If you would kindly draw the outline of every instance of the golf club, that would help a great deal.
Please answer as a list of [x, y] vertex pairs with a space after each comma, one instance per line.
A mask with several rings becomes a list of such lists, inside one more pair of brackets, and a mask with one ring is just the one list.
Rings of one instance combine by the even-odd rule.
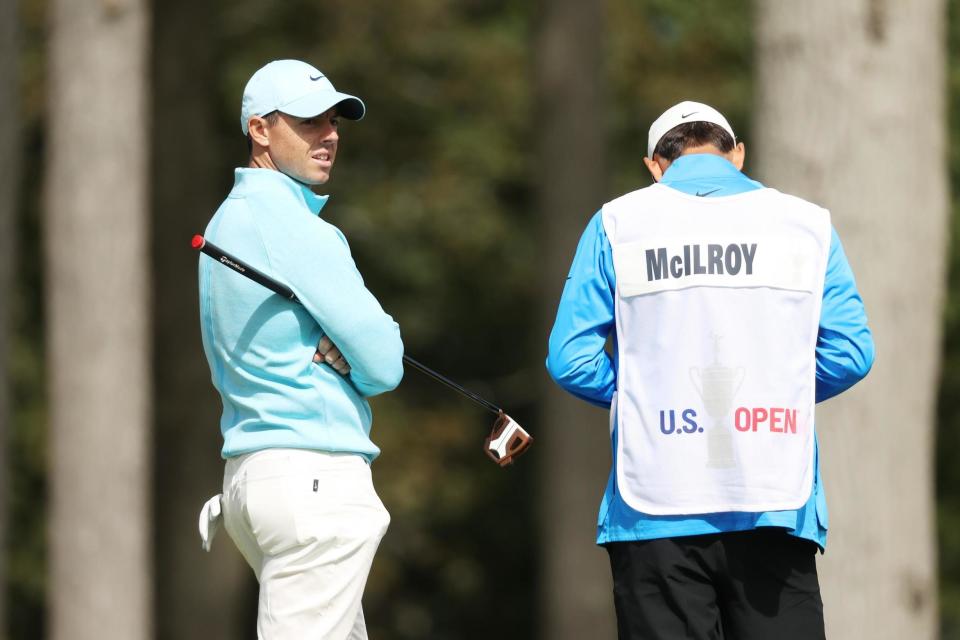
[[[484, 452], [500, 466], [507, 466], [533, 443], [533, 438], [499, 407], [405, 354], [403, 361], [427, 376], [455, 391], [498, 416], [491, 431], [484, 444]], [[202, 235], [194, 235], [191, 243], [193, 247], [236, 272], [263, 286], [284, 298], [299, 303], [299, 299], [291, 289], [206, 240]]]

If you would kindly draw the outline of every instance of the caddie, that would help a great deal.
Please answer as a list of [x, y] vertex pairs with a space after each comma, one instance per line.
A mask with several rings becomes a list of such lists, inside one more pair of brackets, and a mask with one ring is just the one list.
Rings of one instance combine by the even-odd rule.
[[278, 60], [261, 67], [250, 79], [243, 93], [240, 124], [250, 147], [248, 166], [236, 169], [234, 186], [207, 226], [205, 238], [291, 288], [301, 304], [286, 300], [207, 257], [200, 257], [199, 280], [202, 340], [214, 384], [222, 400], [222, 457], [226, 460], [222, 494], [205, 504], [199, 523], [204, 545], [208, 549], [221, 509], [226, 530], [255, 573], [260, 585], [257, 629], [260, 640], [320, 639], [359, 640], [367, 637], [360, 601], [375, 552], [390, 520], [372, 485], [370, 464], [380, 451], [370, 438], [372, 415], [366, 398], [395, 388], [401, 380], [403, 347], [398, 327], [361, 280], [343, 233], [320, 216], [329, 197], [315, 193], [328, 180], [338, 152], [340, 119], [360, 120], [366, 106], [358, 97], [338, 92], [321, 70], [298, 60]]
[[[854, 276], [827, 210], [760, 184], [742, 173], [745, 151], [725, 117], [707, 104], [686, 101], [669, 108], [650, 126], [645, 163], [655, 183], [605, 203], [583, 232], [563, 291], [549, 343], [547, 369], [557, 383], [576, 397], [611, 410], [612, 468], [600, 508], [597, 540], [610, 554], [619, 639], [809, 639], [824, 638], [823, 608], [816, 569], [816, 552], [827, 545], [827, 508], [819, 468], [814, 405], [846, 390], [867, 375], [875, 357], [873, 341]], [[612, 356], [603, 348], [612, 335]]]

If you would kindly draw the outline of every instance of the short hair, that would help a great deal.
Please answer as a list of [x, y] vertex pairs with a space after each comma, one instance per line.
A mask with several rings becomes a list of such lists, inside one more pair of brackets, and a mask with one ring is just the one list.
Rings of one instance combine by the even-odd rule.
[[[274, 126], [278, 122], [280, 113], [278, 110], [275, 110], [262, 116], [261, 117], [267, 121], [270, 126]], [[251, 136], [248, 131], [247, 136], [247, 140], [248, 154], [252, 154], [253, 145]]]
[[654, 155], [658, 155], [664, 159], [671, 162], [681, 155], [685, 149], [707, 145], [713, 145], [724, 154], [733, 150], [735, 142], [732, 136], [723, 128], [711, 122], [696, 121], [681, 124], [668, 131], [658, 142], [654, 150]]

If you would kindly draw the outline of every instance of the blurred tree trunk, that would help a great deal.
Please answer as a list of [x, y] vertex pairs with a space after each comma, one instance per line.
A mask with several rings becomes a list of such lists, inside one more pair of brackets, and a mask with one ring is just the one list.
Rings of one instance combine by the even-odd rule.
[[148, 91], [147, 10], [144, 0], [52, 0], [50, 7], [46, 213], [44, 233], [46, 256], [47, 351], [49, 378], [51, 508], [49, 520], [50, 550], [50, 637], [54, 640], [132, 640], [152, 638], [151, 594], [149, 426], [151, 406], [147, 199], [147, 95]]
[[756, 134], [761, 177], [777, 188], [815, 201], [830, 209], [856, 275], [876, 338], [878, 358], [872, 374], [855, 389], [818, 408], [817, 423], [832, 526], [827, 552], [820, 564], [829, 638], [922, 639], [937, 636], [933, 479], [933, 413], [938, 378], [947, 230], [945, 71], [945, 6], [943, 0], [917, 0], [908, 4], [882, 0], [787, 2], [761, 0], [757, 3], [756, 38], [759, 77]]
[[[197, 282], [197, 255], [188, 244], [193, 234], [202, 232], [232, 179], [218, 171], [217, 155], [223, 147], [215, 134], [217, 93], [210, 89], [218, 84], [214, 59], [216, 40], [209, 37], [210, 25], [216, 24], [215, 4], [173, 0], [154, 4], [154, 58], [153, 143], [154, 188], [153, 201], [153, 288], [156, 304], [154, 346], [156, 445], [156, 482], [157, 636], [162, 640], [235, 640], [254, 633], [255, 600], [250, 604], [252, 574], [224, 532], [220, 533], [210, 555], [201, 550], [196, 518], [204, 501], [221, 490], [223, 466], [220, 458], [219, 401], [211, 383], [200, 340]], [[244, 142], [238, 125], [233, 142], [238, 161], [243, 158]]]
[[[543, 328], [544, 344], [555, 314], [559, 297], [580, 234], [605, 197], [605, 148], [603, 124], [602, 78], [603, 4], [576, 0], [542, 0], [536, 45], [537, 119], [539, 126], [539, 202], [543, 242]], [[541, 428], [538, 439], [540, 470], [542, 565], [541, 638], [552, 640], [577, 640], [615, 637], [612, 583], [606, 551], [595, 546], [596, 517], [610, 465], [610, 445], [606, 413], [572, 397], [548, 381], [541, 410]]]
[[[7, 578], [6, 563], [9, 482], [8, 451], [12, 414], [9, 367], [12, 319], [14, 300], [13, 274], [15, 262], [13, 237], [16, 231], [15, 223], [18, 199], [20, 147], [19, 142], [19, 72], [18, 3], [14, 0], [0, 0], [0, 112], [7, 115], [0, 119], [0, 140], [4, 141], [9, 152], [0, 155], [0, 593], [6, 593]], [[0, 638], [6, 637], [7, 622], [5, 598], [0, 598]]]

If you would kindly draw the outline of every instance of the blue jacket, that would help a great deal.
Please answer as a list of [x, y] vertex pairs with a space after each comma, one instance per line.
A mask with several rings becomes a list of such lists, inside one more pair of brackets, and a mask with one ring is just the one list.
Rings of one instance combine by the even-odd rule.
[[[366, 398], [395, 388], [401, 380], [403, 347], [397, 325], [365, 287], [342, 233], [317, 215], [328, 200], [276, 170], [237, 168], [234, 187], [208, 224], [206, 239], [291, 288], [300, 300], [301, 305], [282, 298], [204, 255], [200, 257], [199, 272], [201, 329], [204, 349], [223, 407], [220, 425], [224, 440], [222, 455], [226, 458], [266, 448], [297, 448], [358, 454], [372, 461], [380, 452], [369, 437], [372, 415]], [[329, 335], [352, 368], [348, 376], [342, 376], [328, 365], [311, 361], [322, 335]]]
[[[603, 348], [614, 327], [614, 301], [616, 281], [611, 250], [599, 212], [591, 220], [581, 238], [560, 301], [555, 324], [550, 336], [547, 369], [554, 380], [564, 389], [581, 399], [609, 409], [616, 384], [616, 347], [612, 358]], [[758, 513], [718, 513], [677, 516], [653, 516], [633, 510], [621, 499], [616, 486], [616, 468], [612, 469], [599, 512], [597, 542], [629, 541], [743, 530], [774, 525], [825, 547], [828, 522], [826, 502], [817, 456], [814, 488], [808, 501], [800, 510]], [[842, 392], [867, 375], [874, 358], [874, 346], [861, 298], [838, 236], [833, 230], [828, 260], [816, 354], [816, 398], [819, 403]], [[664, 174], [660, 184], [703, 197], [726, 196], [763, 187], [759, 182], [749, 179], [724, 158], [709, 153], [677, 157]]]

